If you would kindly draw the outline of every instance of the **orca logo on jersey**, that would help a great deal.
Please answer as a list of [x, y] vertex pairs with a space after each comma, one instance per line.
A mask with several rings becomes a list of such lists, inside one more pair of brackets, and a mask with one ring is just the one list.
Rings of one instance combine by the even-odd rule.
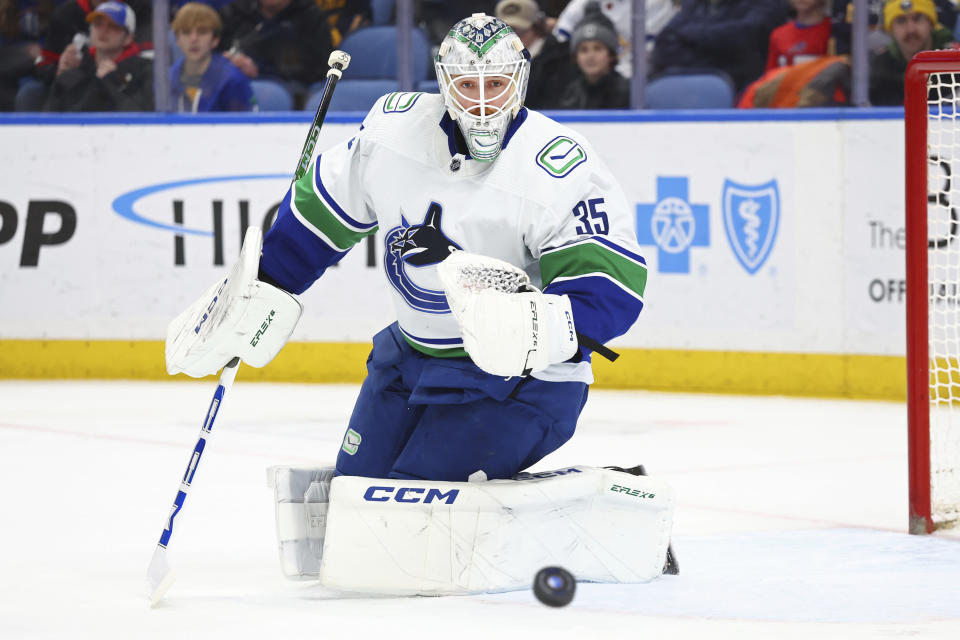
[[410, 225], [401, 212], [401, 225], [393, 228], [385, 236], [385, 250], [384, 265], [387, 277], [391, 284], [410, 306], [416, 310], [440, 314], [450, 312], [443, 290], [429, 289], [416, 284], [407, 271], [407, 267], [423, 267], [437, 264], [442, 261], [453, 251], [463, 249], [442, 231], [441, 222], [443, 211], [442, 206], [436, 202], [431, 202], [422, 224]]

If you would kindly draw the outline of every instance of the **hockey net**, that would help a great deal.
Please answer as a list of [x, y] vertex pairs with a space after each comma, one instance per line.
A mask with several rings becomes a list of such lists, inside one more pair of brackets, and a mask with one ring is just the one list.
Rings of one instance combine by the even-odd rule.
[[905, 98], [906, 157], [907, 309], [908, 406], [910, 487], [909, 526], [911, 533], [930, 533], [936, 529], [955, 527], [960, 521], [960, 227], [960, 86], [960, 51], [929, 51], [916, 55], [907, 72]]

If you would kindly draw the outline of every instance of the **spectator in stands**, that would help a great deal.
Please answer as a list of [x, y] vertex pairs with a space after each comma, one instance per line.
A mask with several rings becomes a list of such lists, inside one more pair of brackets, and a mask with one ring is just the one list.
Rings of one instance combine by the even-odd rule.
[[170, 7], [177, 10], [189, 2], [198, 2], [207, 5], [216, 10], [218, 10], [225, 5], [230, 3], [231, 0], [174, 0], [170, 2]]
[[585, 14], [584, 19], [574, 30], [571, 40], [571, 49], [579, 72], [575, 80], [567, 86], [558, 104], [559, 109], [624, 109], [629, 107], [630, 95], [630, 82], [616, 71], [618, 39], [612, 24], [597, 8], [591, 6]]
[[139, 56], [140, 49], [133, 41], [136, 25], [135, 13], [130, 6], [121, 2], [110, 1], [99, 4], [87, 17], [90, 27], [90, 48], [83, 47], [78, 61], [63, 55], [59, 60], [58, 73], [45, 106], [46, 111], [145, 111], [153, 109], [153, 69], [151, 60]]
[[531, 61], [525, 105], [531, 108], [540, 110], [557, 108], [562, 92], [577, 76], [577, 70], [572, 60], [569, 45], [558, 41], [545, 27], [544, 16], [535, 0], [502, 0], [496, 5], [495, 15], [514, 30], [531, 55]]
[[325, 13], [330, 27], [332, 46], [337, 48], [345, 36], [360, 27], [370, 24], [373, 18], [370, 0], [315, 0], [316, 5]]
[[0, 0], [0, 111], [13, 111], [21, 79], [31, 76], [41, 52], [42, 40], [55, 4], [54, 0], [38, 0], [34, 2], [27, 2], [23, 0]]
[[771, 31], [786, 21], [786, 3], [782, 0], [685, 0], [680, 10], [659, 34], [654, 47], [652, 65], [655, 74], [720, 71], [728, 74], [739, 91], [762, 74], [765, 66], [767, 45]]
[[480, 12], [490, 15], [495, 15], [495, 7], [498, 0], [415, 0], [414, 20], [424, 28], [429, 40], [434, 46], [438, 46], [442, 40], [450, 32], [450, 25], [454, 24], [465, 16]]
[[827, 13], [827, 5], [830, 0], [788, 0], [795, 14], [794, 19], [776, 28], [770, 35], [767, 58], [766, 71], [777, 68], [810, 61], [828, 53], [828, 46], [832, 30], [832, 22]]
[[[834, 24], [833, 34], [834, 38], [833, 51], [837, 54], [851, 54], [852, 23], [854, 4], [854, 0], [833, 0], [833, 7], [832, 16]], [[868, 50], [874, 53], [878, 53], [889, 46], [892, 40], [891, 36], [883, 28], [883, 8], [887, 0], [866, 0], [869, 27], [868, 40]], [[958, 19], [957, 0], [934, 0], [939, 23], [954, 33], [954, 40], [960, 39], [960, 23]]]
[[[633, 0], [606, 0], [599, 5], [602, 11], [612, 22], [618, 36], [619, 61], [616, 70], [628, 78], [631, 74], [631, 57], [630, 50], [633, 27], [632, 22], [632, 10]], [[645, 33], [648, 51], [652, 50], [654, 39], [679, 10], [679, 0], [645, 0]], [[583, 18], [587, 5], [597, 0], [570, 0], [557, 19], [554, 34], [562, 41], [569, 41], [573, 29]]]
[[827, 14], [829, 0], [789, 0], [795, 16], [793, 20], [775, 29], [769, 39], [766, 72], [743, 91], [738, 102], [739, 108], [782, 108], [835, 106], [847, 104], [850, 88], [850, 56], [830, 56], [833, 21]]
[[[833, 25], [831, 47], [831, 52], [840, 55], [847, 55], [851, 54], [853, 10], [854, 4], [853, 0], [834, 0], [832, 19]], [[878, 52], [886, 48], [890, 43], [892, 39], [889, 34], [883, 31], [881, 17], [885, 0], [866, 0], [868, 13], [868, 28], [867, 49], [872, 52]]]
[[555, 27], [556, 19], [562, 11], [569, 4], [569, 0], [540, 0], [539, 4], [544, 13], [548, 16], [546, 22], [551, 29], [551, 30]]
[[[940, 23], [949, 30], [953, 30], [958, 18], [957, 0], [934, 0], [934, 2]], [[837, 18], [849, 21], [852, 16], [854, 0], [832, 0], [832, 16], [836, 22]], [[869, 16], [869, 24], [882, 27], [882, 22], [883, 7], [887, 0], [866, 0]]]
[[224, 57], [213, 51], [219, 41], [222, 25], [219, 15], [208, 5], [196, 2], [187, 2], [178, 10], [171, 24], [171, 28], [184, 57], [177, 61], [171, 68], [171, 97], [175, 110], [181, 112], [252, 111], [256, 109], [256, 100], [248, 78]]
[[[42, 53], [42, 60], [39, 64], [38, 76], [49, 86], [58, 74], [60, 57], [66, 56], [75, 62], [80, 60], [80, 50], [88, 41], [88, 18], [104, 0], [71, 0], [58, 6], [52, 14]], [[131, 43], [138, 48], [138, 52], [152, 49], [152, 0], [127, 0], [127, 4], [138, 17], [136, 32]]]
[[[224, 29], [220, 44], [225, 56], [249, 78], [266, 78], [283, 82], [294, 95], [303, 95], [309, 85], [324, 78], [328, 67], [328, 59], [333, 47], [329, 28], [325, 14], [312, 0], [235, 0], [220, 10]], [[385, 52], [371, 52], [372, 55], [385, 55]]]
[[909, 60], [920, 51], [946, 48], [952, 41], [952, 33], [940, 24], [933, 0], [889, 0], [884, 6], [883, 18], [884, 29], [892, 35], [893, 40], [888, 48], [872, 57], [870, 65], [870, 100], [873, 105], [902, 105], [904, 100], [904, 78]]

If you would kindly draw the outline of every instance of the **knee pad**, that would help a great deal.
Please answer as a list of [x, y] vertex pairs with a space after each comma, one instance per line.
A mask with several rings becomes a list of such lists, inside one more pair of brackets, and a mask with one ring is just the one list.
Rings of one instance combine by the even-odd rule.
[[276, 524], [281, 565], [285, 576], [293, 580], [319, 579], [327, 519], [329, 489], [335, 472], [333, 467], [298, 468], [277, 466], [269, 468], [267, 472], [268, 486], [274, 489]]

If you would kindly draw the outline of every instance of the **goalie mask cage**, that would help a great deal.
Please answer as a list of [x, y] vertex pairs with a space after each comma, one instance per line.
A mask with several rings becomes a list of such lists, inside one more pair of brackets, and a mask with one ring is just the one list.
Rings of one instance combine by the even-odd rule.
[[960, 174], [960, 101], [960, 62], [960, 51], [931, 51], [918, 53], [909, 64], [905, 82], [907, 360], [909, 491], [909, 532], [922, 534], [957, 525], [960, 515], [960, 229]]

